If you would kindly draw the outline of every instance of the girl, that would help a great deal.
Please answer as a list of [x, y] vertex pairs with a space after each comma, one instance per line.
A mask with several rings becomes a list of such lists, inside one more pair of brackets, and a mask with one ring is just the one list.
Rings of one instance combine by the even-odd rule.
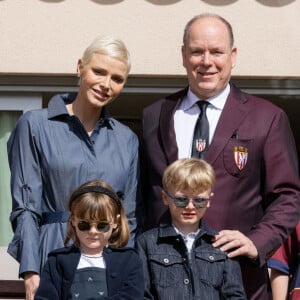
[[[65, 247], [54, 251], [50, 253], [41, 276], [41, 281], [35, 299], [94, 299], [143, 299], [144, 289], [143, 273], [140, 259], [133, 248], [124, 248], [129, 238], [129, 229], [123, 206], [120, 199], [111, 187], [103, 181], [96, 180], [85, 183], [75, 190], [70, 197], [68, 204], [70, 215], [65, 242]], [[70, 240], [75, 243], [71, 246], [67, 246]]]

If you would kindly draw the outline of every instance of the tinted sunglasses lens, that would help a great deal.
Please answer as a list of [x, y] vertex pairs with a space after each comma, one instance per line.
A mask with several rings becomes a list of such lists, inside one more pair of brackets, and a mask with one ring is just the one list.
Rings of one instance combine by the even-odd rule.
[[[110, 223], [105, 222], [101, 222], [97, 224], [97, 230], [100, 232], [108, 232], [110, 229]], [[82, 221], [78, 222], [77, 226], [80, 231], [89, 231], [91, 227], [90, 223], [85, 221]]]
[[89, 228], [91, 228], [89, 223], [85, 221], [82, 221], [78, 222], [77, 226], [80, 231], [87, 231], [91, 229]]
[[208, 203], [208, 200], [203, 198], [194, 198], [193, 201], [194, 207], [197, 208], [206, 208]]
[[97, 230], [100, 232], [108, 232], [110, 229], [110, 223], [98, 223], [97, 226]]
[[174, 204], [175, 206], [180, 208], [184, 208], [188, 205], [189, 201], [189, 199], [185, 197], [175, 197], [174, 200]]

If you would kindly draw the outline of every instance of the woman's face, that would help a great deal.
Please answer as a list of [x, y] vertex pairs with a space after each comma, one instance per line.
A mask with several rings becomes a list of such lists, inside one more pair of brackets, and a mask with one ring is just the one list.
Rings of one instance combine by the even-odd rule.
[[77, 70], [80, 77], [79, 96], [88, 102], [93, 107], [101, 108], [114, 100], [120, 93], [126, 81], [128, 70], [126, 63], [120, 59], [109, 57], [111, 56], [95, 53], [94, 52], [89, 63], [83, 65], [81, 58], [78, 62]]
[[[102, 253], [103, 248], [107, 246], [113, 230], [119, 225], [117, 224], [119, 216], [117, 216], [117, 220], [113, 220], [111, 217], [111, 220], [98, 221], [84, 220], [79, 218], [75, 216], [72, 216], [71, 221], [76, 233], [78, 240], [79, 238], [81, 252], [88, 255], [96, 255]], [[103, 224], [109, 226], [103, 231], [98, 229], [97, 226], [100, 228], [104, 228]], [[82, 228], [79, 223], [83, 222], [85, 223], [84, 230]], [[87, 223], [90, 225], [86, 228]]]

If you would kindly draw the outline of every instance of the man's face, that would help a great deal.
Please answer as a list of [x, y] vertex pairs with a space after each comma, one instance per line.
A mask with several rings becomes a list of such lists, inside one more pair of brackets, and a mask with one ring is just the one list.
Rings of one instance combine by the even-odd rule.
[[201, 99], [206, 99], [214, 96], [221, 92], [225, 88], [231, 77], [231, 70], [234, 66], [235, 63], [237, 50], [231, 47], [229, 33], [225, 24], [216, 18], [209, 17], [197, 20], [190, 26], [186, 45], [182, 45], [182, 53], [183, 65], [186, 69], [190, 87], [193, 93]]

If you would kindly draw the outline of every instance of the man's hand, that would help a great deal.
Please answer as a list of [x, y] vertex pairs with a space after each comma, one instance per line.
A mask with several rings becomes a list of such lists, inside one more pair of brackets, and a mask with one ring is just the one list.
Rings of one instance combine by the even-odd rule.
[[40, 276], [36, 273], [32, 272], [26, 272], [24, 276], [24, 281], [26, 296], [26, 300], [34, 300], [34, 296], [36, 292], [39, 285], [40, 280]]
[[212, 246], [216, 247], [220, 247], [221, 251], [228, 251], [228, 257], [231, 258], [239, 256], [245, 256], [253, 260], [258, 258], [258, 252], [255, 246], [251, 240], [239, 231], [233, 230], [221, 230], [219, 234], [214, 237]]

